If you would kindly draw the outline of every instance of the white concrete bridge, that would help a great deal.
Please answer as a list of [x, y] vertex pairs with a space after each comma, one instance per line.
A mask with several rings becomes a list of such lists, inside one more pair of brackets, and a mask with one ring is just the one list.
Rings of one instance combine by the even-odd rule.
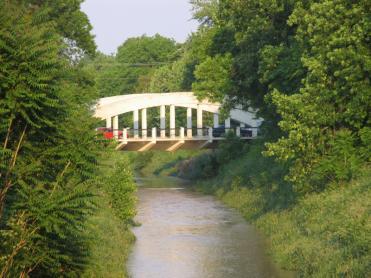
[[[246, 111], [237, 108], [230, 111], [230, 115], [221, 127], [219, 119], [219, 115], [221, 104], [207, 101], [199, 101], [192, 92], [180, 92], [178, 93], [150, 93], [123, 95], [104, 98], [100, 99], [95, 108], [95, 117], [106, 120], [106, 127], [113, 130], [114, 137], [119, 142], [118, 149], [141, 151], [153, 149], [158, 149], [170, 151], [174, 151], [180, 148], [194, 148], [213, 147], [217, 141], [225, 140], [224, 132], [232, 131], [243, 140], [250, 140], [257, 137], [258, 129], [262, 122], [262, 119], [257, 119], [253, 111]], [[160, 128], [152, 128], [148, 129], [147, 122], [147, 108], [160, 107]], [[176, 107], [182, 107], [187, 109], [187, 123], [186, 127], [176, 127]], [[120, 130], [118, 116], [127, 113], [133, 113], [133, 129], [125, 126]], [[203, 123], [203, 111], [213, 113], [213, 127], [205, 127]], [[197, 119], [196, 129], [192, 125], [192, 109], [197, 110]], [[169, 128], [167, 128], [166, 119], [166, 106], [170, 106], [170, 119]], [[141, 126], [139, 130], [139, 115], [141, 115]], [[239, 125], [232, 127], [231, 120]]]

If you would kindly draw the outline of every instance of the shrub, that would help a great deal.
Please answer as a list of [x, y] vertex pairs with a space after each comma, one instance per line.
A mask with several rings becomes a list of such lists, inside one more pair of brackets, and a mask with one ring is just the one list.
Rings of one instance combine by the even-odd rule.
[[115, 214], [126, 224], [130, 224], [136, 212], [135, 208], [136, 198], [134, 194], [136, 190], [136, 186], [133, 178], [133, 174], [131, 170], [130, 161], [125, 157], [121, 157], [115, 164], [113, 169], [111, 173], [105, 177], [104, 186], [106, 190], [110, 197], [110, 204], [114, 210]]

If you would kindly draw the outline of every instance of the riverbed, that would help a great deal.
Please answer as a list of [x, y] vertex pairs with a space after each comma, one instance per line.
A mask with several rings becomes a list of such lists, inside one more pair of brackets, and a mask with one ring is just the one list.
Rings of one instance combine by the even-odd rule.
[[186, 185], [181, 180], [173, 179], [149, 178], [151, 179], [140, 179], [138, 193], [138, 213], [135, 220], [142, 225], [132, 229], [137, 239], [128, 262], [129, 277], [138, 278], [211, 278], [265, 277], [269, 278], [281, 276], [266, 254], [266, 247], [261, 237], [254, 228], [250, 225], [235, 211], [226, 207], [211, 196], [207, 196], [187, 190]]

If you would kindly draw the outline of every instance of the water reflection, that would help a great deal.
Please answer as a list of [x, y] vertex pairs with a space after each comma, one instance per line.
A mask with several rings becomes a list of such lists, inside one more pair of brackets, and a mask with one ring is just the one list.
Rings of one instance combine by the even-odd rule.
[[[278, 277], [275, 269], [264, 254], [261, 240], [254, 229], [243, 220], [238, 214], [222, 205], [211, 197], [197, 194], [183, 189], [160, 188], [147, 188], [141, 187], [138, 192], [139, 199], [137, 221], [143, 225], [133, 229], [137, 239], [131, 256], [128, 263], [130, 277], [139, 278], [203, 278], [210, 277], [214, 278], [239, 277]], [[174, 184], [174, 179], [172, 186], [179, 187], [178, 183]]]

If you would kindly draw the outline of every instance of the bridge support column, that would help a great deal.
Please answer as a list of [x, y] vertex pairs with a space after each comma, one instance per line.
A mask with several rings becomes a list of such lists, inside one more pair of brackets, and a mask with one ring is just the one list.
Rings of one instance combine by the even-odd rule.
[[186, 142], [184, 140], [185, 135], [185, 131], [184, 127], [181, 127], [180, 130], [180, 138], [182, 143]]
[[108, 118], [106, 118], [106, 128], [112, 128], [112, 118], [110, 117]]
[[113, 119], [113, 135], [115, 139], [118, 139], [118, 133], [119, 135], [118, 128], [119, 128], [118, 125], [118, 116], [114, 116]]
[[123, 131], [123, 135], [122, 136], [124, 137], [122, 138], [124, 143], [127, 143], [128, 137], [127, 128], [124, 128]]
[[197, 107], [197, 134], [198, 136], [202, 136], [203, 120], [203, 113], [202, 108], [199, 104]]
[[170, 137], [173, 138], [175, 137], [176, 132], [175, 127], [176, 129], [175, 119], [176, 115], [175, 117], [175, 107], [176, 106], [172, 105], [170, 107]]
[[161, 105], [160, 108], [160, 132], [161, 132], [160, 136], [161, 138], [165, 138], [166, 136], [166, 109], [165, 105]]
[[139, 112], [138, 110], [134, 110], [133, 113], [133, 118], [134, 134], [134, 138], [138, 138], [139, 136], [139, 132], [138, 134], [139, 128]]
[[214, 128], [218, 128], [219, 126], [219, 114], [215, 113], [213, 115], [213, 126]]
[[152, 127], [152, 141], [151, 139], [152, 143], [156, 143], [157, 139], [157, 130], [155, 126], [153, 129]]
[[142, 138], [145, 139], [147, 138], [147, 109], [145, 108], [141, 110], [142, 114], [142, 127], [141, 125], [142, 131]]
[[258, 135], [258, 128], [252, 128], [252, 137], [257, 137]]
[[230, 117], [229, 117], [225, 119], [225, 129], [226, 133], [228, 133], [231, 127], [231, 121]]
[[189, 107], [187, 109], [187, 136], [188, 138], [192, 138], [192, 109], [193, 108]]

